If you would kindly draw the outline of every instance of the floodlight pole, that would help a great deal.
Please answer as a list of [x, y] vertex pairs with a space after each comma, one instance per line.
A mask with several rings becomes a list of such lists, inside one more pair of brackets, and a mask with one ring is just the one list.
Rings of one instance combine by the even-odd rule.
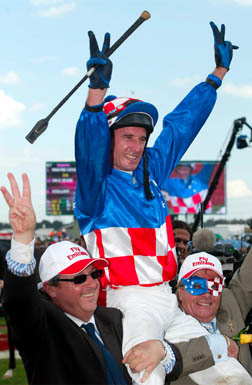
[[248, 126], [246, 122], [246, 118], [241, 118], [234, 121], [234, 125], [230, 139], [219, 165], [217, 169], [213, 179], [209, 187], [207, 195], [204, 201], [200, 211], [199, 213], [195, 215], [194, 224], [193, 222], [192, 229], [193, 233], [197, 230], [200, 220], [205, 211], [210, 199], [218, 184], [219, 180], [224, 168], [226, 163], [228, 160], [236, 138], [237, 134], [241, 129], [244, 123]]
[[246, 122], [246, 118], [241, 118], [243, 119], [242, 123], [244, 124], [250, 129], [251, 133], [250, 142], [252, 142], [252, 127]]

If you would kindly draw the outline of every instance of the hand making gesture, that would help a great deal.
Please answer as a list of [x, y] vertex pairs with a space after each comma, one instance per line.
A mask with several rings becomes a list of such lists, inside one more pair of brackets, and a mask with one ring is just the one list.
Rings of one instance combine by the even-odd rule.
[[32, 205], [31, 198], [31, 193], [29, 180], [27, 174], [24, 173], [22, 176], [23, 184], [23, 190], [21, 195], [16, 179], [12, 173], [8, 173], [8, 178], [11, 186], [12, 196], [9, 192], [3, 185], [0, 189], [9, 208], [9, 218], [10, 224], [13, 230], [14, 238], [17, 241], [25, 244], [29, 244], [34, 238], [34, 232], [36, 224], [36, 219], [35, 212]]
[[235, 45], [233, 45], [230, 41], [226, 41], [225, 38], [225, 25], [223, 24], [221, 25], [221, 29], [219, 30], [215, 23], [211, 21], [210, 25], [212, 29], [214, 38], [214, 48], [215, 54], [216, 68], [221, 67], [226, 68], [228, 71], [232, 60], [233, 54], [233, 50], [238, 49], [239, 47]]

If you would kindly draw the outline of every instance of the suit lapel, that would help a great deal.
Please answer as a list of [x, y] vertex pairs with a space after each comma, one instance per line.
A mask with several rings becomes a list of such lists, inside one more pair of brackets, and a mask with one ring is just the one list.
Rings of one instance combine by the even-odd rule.
[[122, 370], [122, 362], [121, 364], [122, 356], [121, 345], [121, 341], [118, 341], [118, 338], [115, 333], [113, 326], [113, 322], [111, 319], [111, 324], [110, 326], [107, 322], [105, 325], [101, 318], [100, 320], [99, 314], [95, 314], [95, 319], [96, 325], [100, 333], [105, 346], [108, 349], [115, 359], [117, 363]]

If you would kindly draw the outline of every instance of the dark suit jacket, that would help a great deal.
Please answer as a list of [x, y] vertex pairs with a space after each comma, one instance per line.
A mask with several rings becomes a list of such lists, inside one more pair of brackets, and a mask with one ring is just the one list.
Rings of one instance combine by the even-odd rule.
[[[4, 307], [6, 312], [10, 318], [15, 334], [16, 344], [23, 361], [29, 383], [33, 385], [101, 385], [106, 384], [105, 366], [101, 351], [92, 339], [54, 304], [48, 300], [43, 298], [37, 289], [37, 283], [36, 274], [29, 277], [17, 277], [7, 271], [5, 278]], [[122, 358], [121, 347], [122, 343], [122, 314], [118, 309], [98, 307], [94, 314], [95, 321], [105, 345], [113, 355], [122, 371], [128, 384], [132, 383], [125, 366], [121, 364]], [[182, 369], [182, 364], [178, 351], [174, 348], [177, 361], [173, 371], [166, 379], [166, 385], [168, 385], [170, 380], [176, 379]]]
[[[105, 366], [101, 352], [96, 344], [86, 333], [64, 314], [64, 312], [51, 302], [41, 297], [37, 289], [35, 276], [20, 278], [8, 272], [5, 278], [5, 289], [4, 308], [10, 317], [16, 336], [16, 345], [21, 355], [28, 378], [29, 384], [52, 385], [78, 385], [82, 384], [91, 385], [106, 384]], [[121, 349], [122, 333], [121, 312], [116, 309], [98, 307], [94, 315], [96, 323], [105, 345], [113, 355], [124, 374], [127, 383], [131, 385], [131, 380], [125, 367], [121, 364], [122, 356]]]

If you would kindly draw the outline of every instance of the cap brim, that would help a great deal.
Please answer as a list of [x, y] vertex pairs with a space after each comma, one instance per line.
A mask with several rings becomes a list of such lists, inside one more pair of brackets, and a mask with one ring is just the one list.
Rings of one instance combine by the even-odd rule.
[[207, 267], [199, 267], [201, 268], [197, 268], [192, 270], [183, 276], [182, 275], [181, 279], [184, 278], [186, 279], [191, 277], [192, 275], [201, 270], [208, 270], [213, 271], [221, 278], [223, 278], [223, 275], [219, 275], [221, 274], [215, 269]]
[[114, 123], [118, 122], [121, 119], [129, 114], [134, 113], [144, 113], [150, 115], [153, 120], [154, 127], [157, 122], [158, 118], [158, 112], [155, 106], [150, 103], [140, 101], [131, 104], [121, 111]]
[[114, 130], [124, 127], [141, 127], [145, 128], [148, 134], [152, 134], [154, 127], [154, 125], [152, 117], [148, 114], [141, 112], [139, 113], [132, 113], [128, 114], [124, 117], [120, 118], [120, 119], [115, 121], [111, 126], [111, 129]]
[[81, 271], [85, 269], [92, 264], [94, 264], [95, 268], [103, 268], [108, 266], [110, 262], [105, 259], [99, 258], [95, 258], [97, 259], [88, 259], [90, 260], [85, 259], [75, 262], [75, 263], [63, 270], [58, 274], [63, 275], [71, 275], [80, 273]]

